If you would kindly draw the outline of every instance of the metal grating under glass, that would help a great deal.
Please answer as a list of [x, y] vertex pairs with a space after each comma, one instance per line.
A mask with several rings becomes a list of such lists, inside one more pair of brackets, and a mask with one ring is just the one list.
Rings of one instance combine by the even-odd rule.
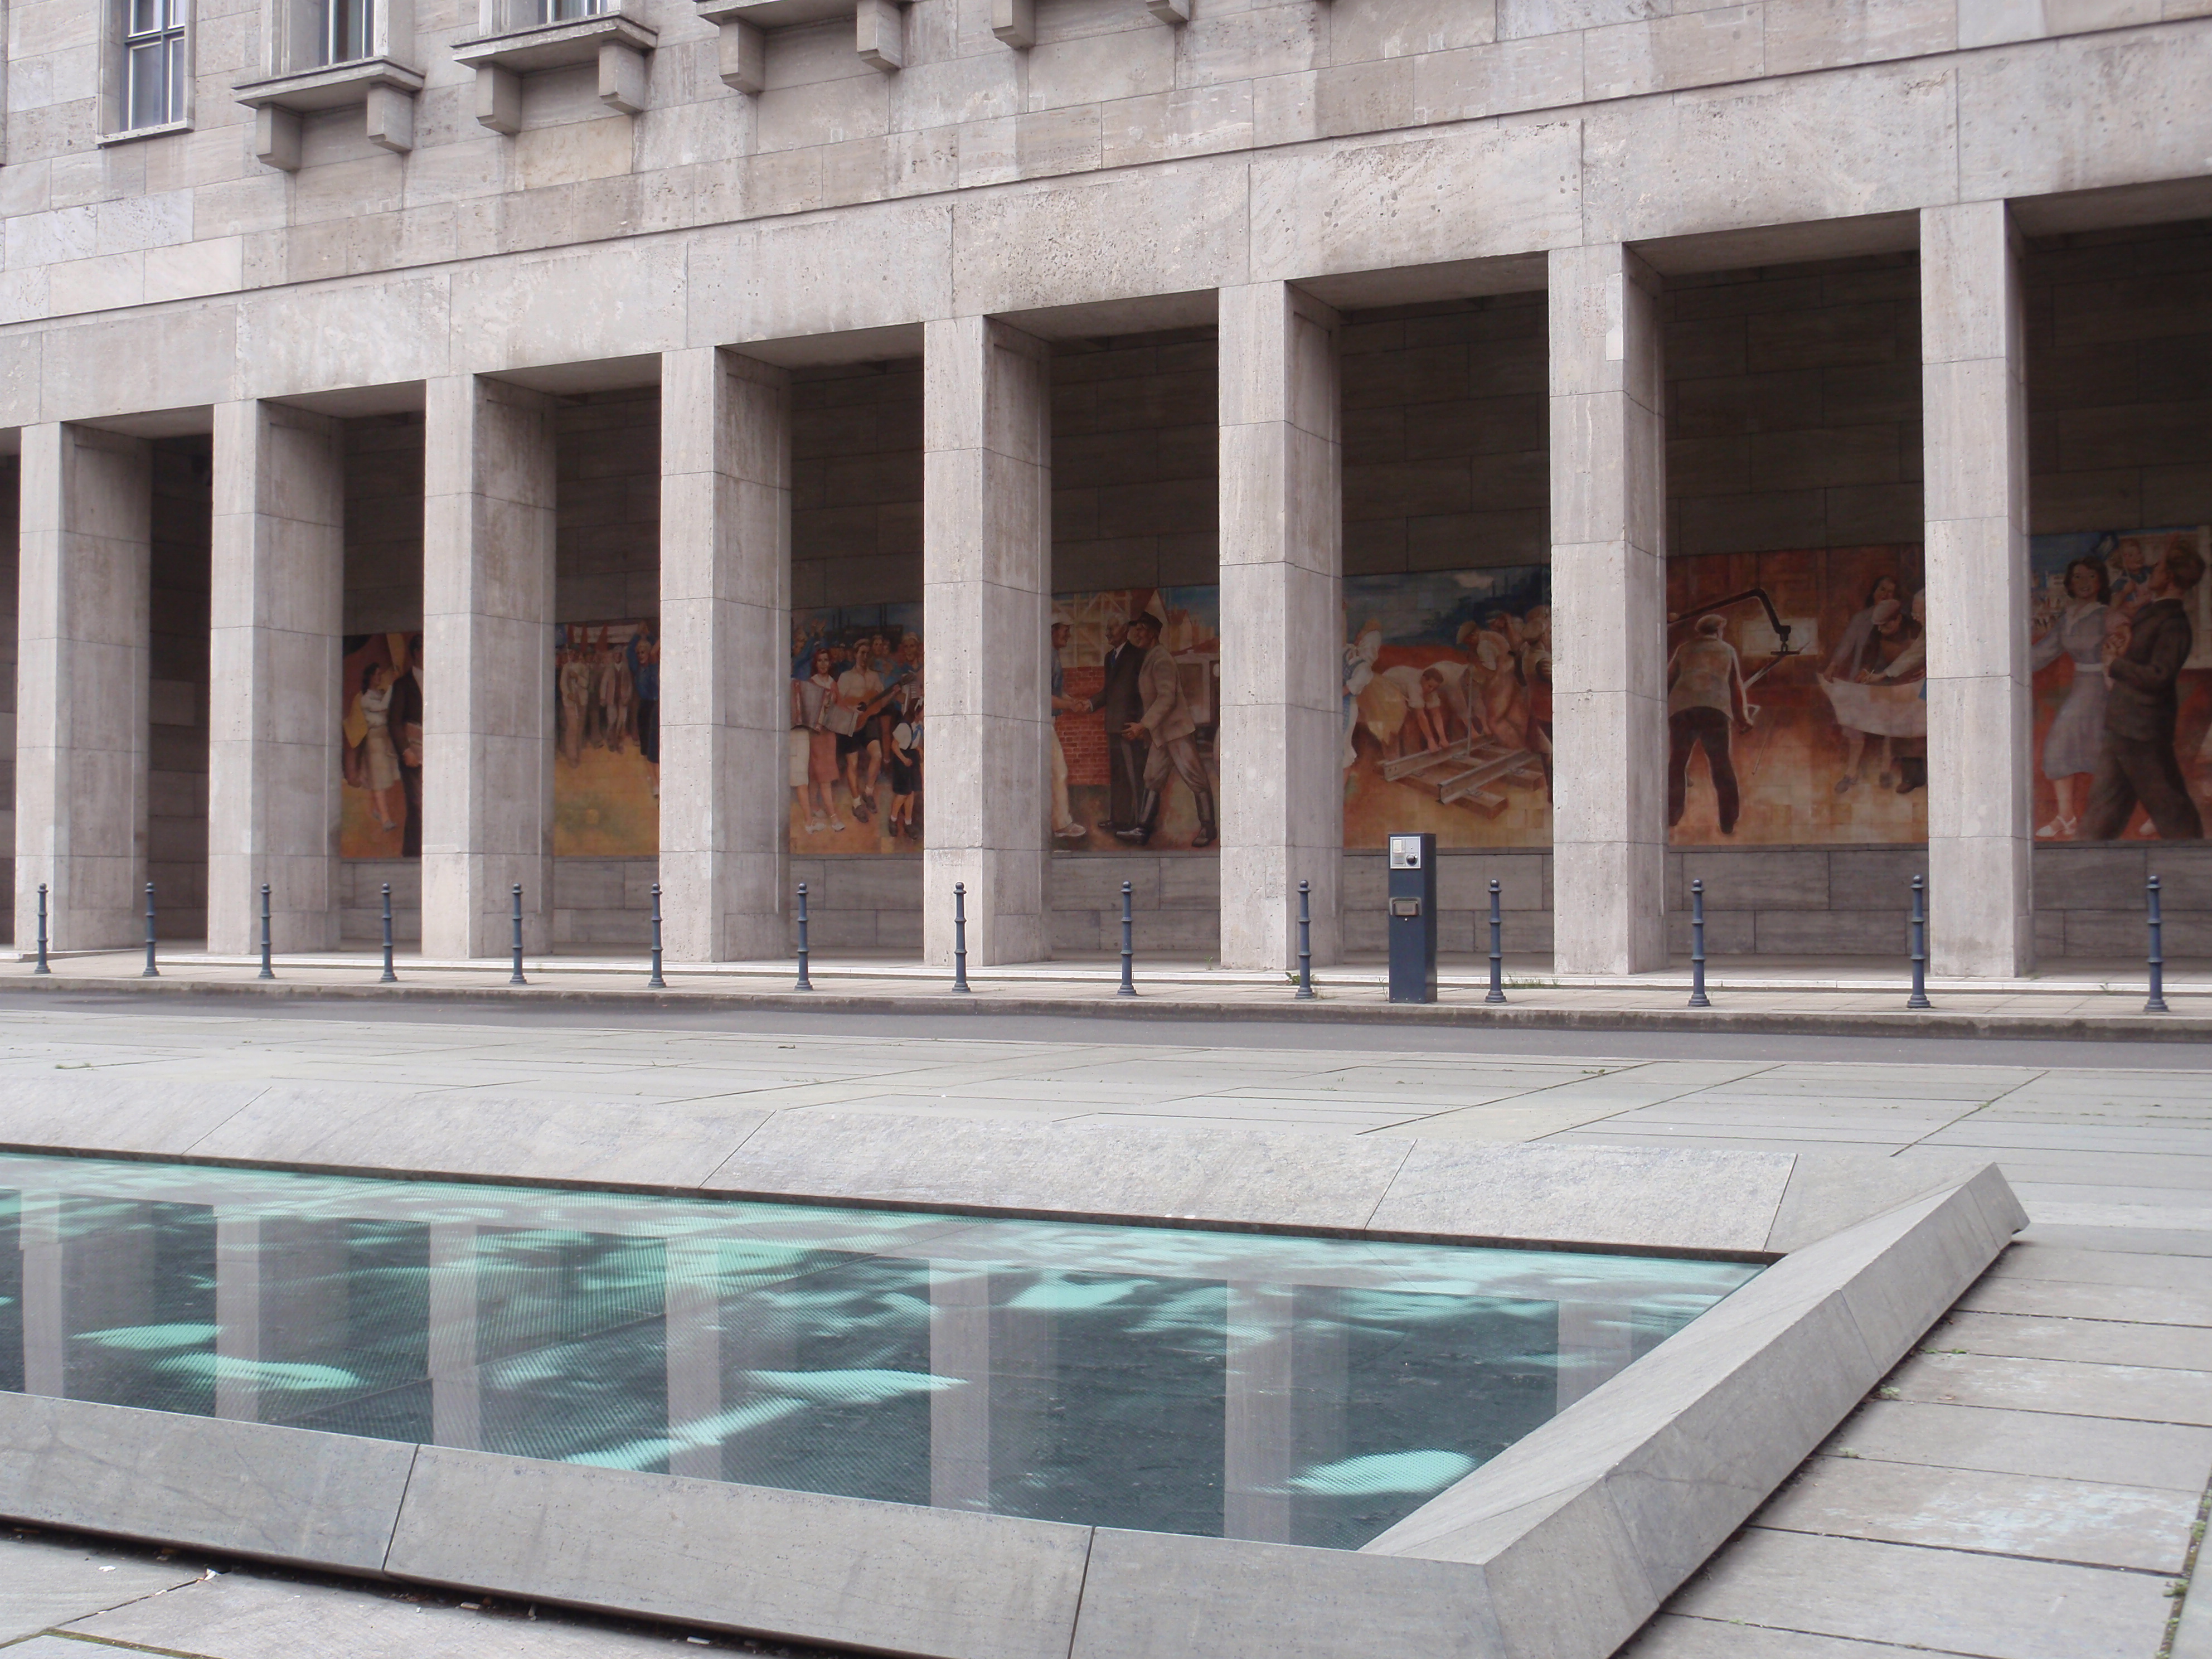
[[1489, 1249], [228, 1170], [177, 1164], [0, 1155], [0, 1380], [4, 1389], [637, 1470], [1090, 1524], [1356, 1548], [1608, 1378], [1759, 1271], [1741, 1263], [1530, 1249]]

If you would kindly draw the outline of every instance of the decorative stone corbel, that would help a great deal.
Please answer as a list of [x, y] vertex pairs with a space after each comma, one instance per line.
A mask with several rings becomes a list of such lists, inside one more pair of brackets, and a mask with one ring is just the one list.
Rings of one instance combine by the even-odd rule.
[[902, 70], [905, 61], [905, 5], [899, 0], [857, 0], [855, 17], [856, 49], [862, 60], [887, 73]]
[[1191, 17], [1191, 0], [1146, 0], [1148, 9], [1158, 19], [1176, 27], [1189, 23]]
[[995, 38], [1009, 46], [1019, 50], [1025, 50], [1036, 45], [1035, 0], [993, 0], [992, 31]]

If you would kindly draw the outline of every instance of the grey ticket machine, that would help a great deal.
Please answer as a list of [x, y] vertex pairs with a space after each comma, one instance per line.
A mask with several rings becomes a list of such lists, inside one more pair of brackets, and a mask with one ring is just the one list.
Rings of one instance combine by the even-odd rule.
[[1433, 1003], [1437, 998], [1437, 912], [1436, 838], [1433, 834], [1392, 834], [1389, 837], [1388, 901], [1389, 904], [1389, 999], [1392, 1002]]

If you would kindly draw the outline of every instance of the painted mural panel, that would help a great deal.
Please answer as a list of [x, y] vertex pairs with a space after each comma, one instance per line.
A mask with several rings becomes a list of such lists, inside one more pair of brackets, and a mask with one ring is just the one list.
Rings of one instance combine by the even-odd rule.
[[795, 611], [793, 620], [787, 781], [791, 791], [789, 845], [794, 854], [896, 854], [920, 851], [923, 833], [923, 667], [921, 605], [905, 603]]
[[659, 757], [659, 648], [657, 624], [648, 619], [565, 623], [555, 629], [556, 743], [553, 849], [556, 857], [649, 857], [657, 855]]
[[1053, 836], [1055, 848], [1068, 850], [1207, 851], [1218, 837], [1219, 589], [1212, 585], [1069, 592], [1056, 596], [1052, 623], [1054, 739]]
[[359, 860], [420, 857], [422, 766], [422, 635], [416, 631], [345, 636], [342, 657], [340, 856]]
[[2212, 586], [2204, 574], [2212, 533], [2205, 526], [2041, 536], [2031, 540], [2031, 659], [2033, 667], [2035, 835], [2045, 842], [2202, 838], [2205, 806], [2212, 802]]
[[1342, 695], [1345, 837], [1346, 848], [1382, 848], [1389, 832], [1432, 831], [1446, 848], [1544, 847], [1552, 840], [1550, 570], [1542, 565], [1349, 578], [1343, 583], [1346, 634]]
[[1668, 564], [1668, 813], [1674, 845], [1822, 845], [1910, 842], [1926, 837], [1927, 732], [1924, 600], [1919, 544], [1903, 544], [1675, 558]]

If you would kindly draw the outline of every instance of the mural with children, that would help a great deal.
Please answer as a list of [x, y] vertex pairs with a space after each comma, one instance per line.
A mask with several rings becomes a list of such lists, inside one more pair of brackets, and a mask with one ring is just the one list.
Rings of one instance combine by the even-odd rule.
[[922, 845], [923, 660], [920, 604], [902, 603], [799, 611], [793, 617], [787, 782], [790, 788], [789, 844], [793, 852], [817, 854], [918, 852]]

